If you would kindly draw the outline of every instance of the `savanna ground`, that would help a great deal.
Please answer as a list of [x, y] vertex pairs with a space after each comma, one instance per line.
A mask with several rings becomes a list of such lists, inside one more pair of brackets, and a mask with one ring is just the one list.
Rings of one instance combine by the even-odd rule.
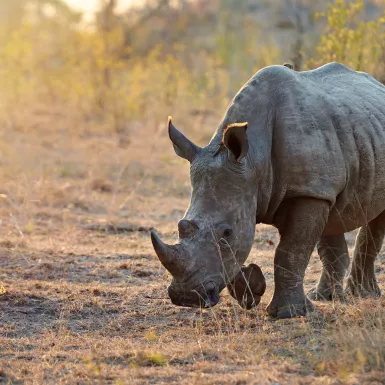
[[[313, 68], [330, 61], [341, 61], [353, 69], [366, 71], [385, 82], [385, 17], [383, 0], [287, 1], [263, 1], [213, 0], [143, 1], [143, 6], [119, 15], [116, 0], [105, 0], [91, 27], [85, 26], [80, 17], [61, 0], [0, 0], [0, 252], [0, 384], [9, 384], [326, 384], [385, 384], [385, 300], [354, 300], [350, 304], [318, 303], [315, 312], [304, 318], [276, 321], [267, 317], [264, 310], [273, 292], [273, 253], [279, 239], [273, 227], [257, 226], [254, 245], [248, 261], [259, 264], [266, 275], [268, 288], [258, 309], [244, 312], [224, 290], [219, 305], [206, 311], [172, 306], [165, 290], [171, 278], [155, 256], [148, 233], [154, 227], [167, 243], [177, 240], [177, 223], [187, 208], [190, 192], [188, 163], [176, 157], [166, 133], [167, 116], [172, 113], [175, 125], [201, 146], [208, 142], [235, 91], [259, 68], [293, 59], [296, 70]], [[316, 253], [308, 266], [305, 284], [307, 290], [316, 284], [322, 267]], [[381, 252], [376, 264], [378, 283], [385, 293], [385, 252]], [[347, 235], [350, 253], [354, 242], [354, 233]]]
[[[165, 293], [170, 276], [157, 260], [151, 245], [148, 228], [153, 227], [169, 242], [177, 240], [176, 223], [183, 215], [189, 200], [188, 164], [175, 156], [166, 134], [166, 120], [134, 128], [129, 142], [124, 146], [109, 135], [92, 135], [92, 122], [78, 134], [67, 135], [66, 131], [52, 130], [52, 126], [66, 128], [66, 116], [59, 113], [54, 118], [42, 112], [31, 128], [31, 120], [25, 119], [25, 125], [2, 134], [2, 150], [8, 153], [8, 162], [2, 164], [0, 270], [0, 383], [8, 384], [151, 384], [385, 384], [385, 299], [355, 301], [348, 305], [333, 303], [317, 303], [317, 311], [305, 318], [273, 321], [263, 312], [273, 291], [273, 254], [278, 235], [272, 227], [257, 226], [254, 246], [248, 261], [258, 263], [266, 274], [268, 290], [257, 310], [243, 311], [225, 290], [218, 305], [212, 309], [202, 310], [174, 307]], [[306, 289], [310, 289], [317, 281], [321, 268], [319, 258], [314, 254], [306, 274]], [[376, 266], [380, 287], [385, 291], [385, 255], [382, 251]], [[208, 139], [200, 130], [191, 130], [187, 133], [201, 144]], [[215, 126], [208, 120], [205, 125], [207, 135]], [[349, 247], [351, 252], [355, 234], [348, 234]]]

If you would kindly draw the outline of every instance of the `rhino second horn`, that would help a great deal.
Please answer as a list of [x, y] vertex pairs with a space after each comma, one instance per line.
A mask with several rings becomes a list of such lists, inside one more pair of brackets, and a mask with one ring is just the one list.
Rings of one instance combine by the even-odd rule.
[[160, 261], [165, 268], [173, 275], [177, 274], [177, 267], [175, 263], [176, 255], [172, 247], [164, 243], [157, 235], [155, 231], [151, 231], [151, 240], [155, 251]]
[[186, 238], [190, 236], [197, 230], [197, 226], [194, 222], [184, 219], [183, 219], [178, 222], [178, 226], [179, 236], [181, 239], [184, 238]]

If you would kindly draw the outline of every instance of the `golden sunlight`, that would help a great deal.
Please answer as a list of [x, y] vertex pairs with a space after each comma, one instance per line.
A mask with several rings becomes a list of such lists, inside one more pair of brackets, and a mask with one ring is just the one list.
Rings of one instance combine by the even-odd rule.
[[[67, 3], [73, 8], [83, 12], [86, 14], [91, 14], [100, 7], [101, 1], [99, 0], [66, 0]], [[128, 6], [142, 2], [142, 0], [119, 0], [118, 3], [118, 10], [121, 11], [127, 8]]]

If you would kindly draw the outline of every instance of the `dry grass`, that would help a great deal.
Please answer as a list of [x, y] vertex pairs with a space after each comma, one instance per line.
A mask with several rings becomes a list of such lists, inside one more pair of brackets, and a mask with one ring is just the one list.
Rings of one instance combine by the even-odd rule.
[[[168, 299], [165, 290], [170, 277], [154, 256], [148, 232], [138, 231], [139, 227], [155, 227], [168, 242], [176, 239], [176, 222], [183, 214], [189, 199], [188, 165], [174, 156], [165, 134], [165, 122], [144, 123], [135, 130], [125, 146], [109, 135], [79, 126], [66, 130], [67, 122], [56, 117], [24, 128], [3, 131], [1, 144], [0, 205], [2, 236], [0, 244], [0, 383], [9, 384], [328, 384], [385, 384], [385, 304], [383, 299], [358, 301], [349, 305], [318, 303], [316, 312], [306, 318], [274, 321], [265, 316], [264, 309], [273, 290], [273, 251], [278, 239], [275, 230], [267, 226], [257, 227], [255, 246], [248, 260], [261, 266], [267, 278], [268, 290], [258, 310], [244, 312], [224, 291], [220, 305], [204, 311], [174, 307]], [[183, 129], [202, 141], [214, 130], [215, 122], [204, 121], [202, 131], [193, 120]], [[313, 256], [306, 277], [307, 290], [315, 284], [321, 268], [318, 258]], [[120, 232], [86, 230], [89, 225], [109, 225], [123, 224], [134, 231]], [[377, 271], [380, 286], [385, 290], [385, 254], [380, 254]], [[353, 244], [353, 233], [348, 238], [350, 249]]]

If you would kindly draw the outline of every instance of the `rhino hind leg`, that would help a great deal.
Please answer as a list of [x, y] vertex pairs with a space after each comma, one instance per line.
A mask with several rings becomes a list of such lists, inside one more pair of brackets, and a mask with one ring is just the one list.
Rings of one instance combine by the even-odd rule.
[[308, 294], [310, 299], [318, 301], [327, 301], [338, 300], [344, 302], [346, 301], [343, 288], [343, 280], [349, 266], [350, 261], [346, 241], [343, 233], [336, 236], [329, 236], [321, 237], [318, 243], [317, 248], [323, 267], [322, 273], [319, 281], [316, 287], [311, 290]]
[[347, 281], [346, 294], [356, 297], [364, 298], [369, 297], [377, 298], [381, 296], [381, 291], [377, 283], [375, 275], [374, 263], [377, 256], [381, 249], [385, 233], [385, 211], [376, 218], [360, 229], [356, 239], [353, 259], [351, 271]]

